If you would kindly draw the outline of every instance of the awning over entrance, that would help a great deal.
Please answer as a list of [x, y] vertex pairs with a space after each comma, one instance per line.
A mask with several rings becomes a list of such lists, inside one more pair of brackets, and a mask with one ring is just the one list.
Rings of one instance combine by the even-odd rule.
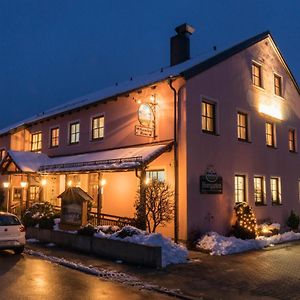
[[3, 160], [0, 165], [0, 170], [2, 174], [17, 173], [53, 173], [76, 172], [88, 171], [107, 170], [128, 170], [138, 168], [149, 163], [165, 152], [171, 149], [173, 143], [166, 143], [164, 144], [159, 144], [139, 146], [115, 149], [77, 155], [56, 157], [49, 157], [44, 154], [25, 151], [9, 151]]

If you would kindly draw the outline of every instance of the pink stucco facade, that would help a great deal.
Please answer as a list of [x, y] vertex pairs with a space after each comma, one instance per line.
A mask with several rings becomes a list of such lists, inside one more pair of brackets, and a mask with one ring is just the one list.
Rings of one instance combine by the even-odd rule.
[[[300, 161], [298, 152], [289, 151], [288, 129], [296, 130], [296, 145], [300, 126], [300, 100], [299, 93], [281, 56], [270, 37], [267, 37], [188, 79], [182, 73], [172, 80], [178, 95], [177, 139], [178, 143], [178, 226], [179, 238], [184, 240], [196, 233], [200, 234], [212, 230], [226, 234], [230, 228], [235, 202], [235, 175], [241, 175], [245, 180], [245, 200], [253, 207], [258, 220], [270, 220], [284, 225], [289, 213], [293, 209], [299, 212], [299, 187], [300, 173], [297, 167]], [[169, 77], [146, 87], [141, 87], [112, 98], [100, 101], [69, 111], [51, 116], [0, 136], [0, 149], [23, 151], [30, 151], [31, 134], [42, 132], [42, 152], [51, 157], [71, 155], [126, 147], [139, 146], [170, 141], [174, 140], [174, 95], [169, 85]], [[134, 205], [139, 180], [134, 171], [122, 172], [106, 172], [99, 170], [107, 181], [104, 191], [102, 213], [133, 217], [135, 212]], [[98, 172], [76, 172], [79, 174], [58, 174], [48, 175], [51, 183], [44, 192], [43, 197], [58, 205], [57, 195], [63, 191], [70, 178], [93, 196], [93, 174]], [[148, 103], [154, 94], [156, 101], [156, 138], [141, 137], [135, 134], [135, 127], [138, 123], [137, 112], [140, 103]], [[148, 164], [147, 170], [164, 170], [165, 179], [174, 189], [174, 146], [171, 151], [165, 152]], [[200, 193], [200, 176], [204, 175], [208, 168], [213, 168], [222, 179], [222, 194], [208, 194]], [[214, 119], [216, 129], [213, 134], [204, 132], [202, 126], [202, 104], [204, 100], [215, 106]], [[104, 139], [93, 141], [91, 135], [91, 123], [94, 116], [105, 116]], [[247, 115], [248, 141], [239, 140], [237, 134], [237, 112]], [[264, 180], [264, 205], [257, 205], [254, 200], [254, 179], [257, 175]], [[272, 177], [278, 178], [280, 183], [280, 203], [272, 205], [270, 181]], [[71, 122], [80, 122], [80, 138], [77, 144], [69, 144], [70, 126]], [[266, 142], [266, 122], [273, 123], [275, 130], [275, 147], [267, 147]], [[253, 63], [261, 66], [262, 88], [252, 84], [252, 68]], [[50, 148], [50, 130], [59, 126], [59, 147]], [[282, 97], [274, 95], [274, 74], [280, 76], [282, 84]], [[13, 188], [18, 188], [25, 175], [19, 174], [12, 176], [11, 199], [14, 193]], [[170, 222], [167, 226], [158, 230], [169, 236], [174, 237], [174, 222]], [[34, 184], [34, 178], [30, 178], [28, 184]], [[2, 181], [7, 180], [7, 175], [2, 175]], [[45, 175], [37, 173], [37, 178]]]

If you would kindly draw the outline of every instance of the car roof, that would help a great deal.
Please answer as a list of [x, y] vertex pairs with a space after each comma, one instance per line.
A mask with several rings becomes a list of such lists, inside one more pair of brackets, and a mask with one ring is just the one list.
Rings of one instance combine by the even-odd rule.
[[0, 212], [0, 216], [12, 216], [17, 217], [17, 216], [11, 213], [5, 212]]

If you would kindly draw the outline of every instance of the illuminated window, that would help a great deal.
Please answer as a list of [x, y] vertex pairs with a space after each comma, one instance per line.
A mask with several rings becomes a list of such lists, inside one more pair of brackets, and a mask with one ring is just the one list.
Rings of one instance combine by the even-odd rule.
[[255, 63], [253, 63], [252, 66], [252, 81], [253, 85], [260, 87], [262, 87], [261, 70], [261, 66]]
[[296, 134], [295, 129], [289, 129], [288, 135], [289, 139], [289, 151], [292, 152], [296, 152]]
[[59, 129], [58, 127], [56, 128], [52, 128], [51, 131], [51, 145], [49, 146], [54, 147], [58, 147], [59, 145]]
[[248, 141], [248, 121], [247, 114], [246, 114], [239, 112], [237, 114], [237, 124], [238, 138], [239, 140]]
[[274, 91], [276, 95], [281, 96], [282, 96], [282, 78], [279, 76], [275, 74], [274, 75]]
[[38, 201], [39, 199], [39, 195], [40, 189], [39, 191], [39, 186], [30, 186], [29, 189], [29, 197], [30, 201]]
[[266, 200], [265, 193], [265, 182], [264, 177], [260, 176], [255, 176], [254, 179], [254, 196], [255, 204], [257, 205], [261, 205], [265, 204], [265, 198]]
[[42, 133], [40, 132], [32, 134], [31, 135], [31, 151], [41, 151], [42, 147]]
[[22, 198], [22, 188], [13, 188], [13, 201], [19, 203], [20, 203], [20, 202]]
[[246, 176], [242, 175], [235, 175], [235, 201], [236, 203], [245, 202], [246, 200]]
[[148, 170], [150, 171], [146, 171], [146, 179], [148, 180], [152, 180], [165, 181], [165, 171], [163, 170]]
[[271, 147], [275, 147], [275, 128], [273, 123], [266, 122], [266, 145]]
[[281, 189], [280, 178], [276, 177], [271, 177], [270, 180], [271, 194], [272, 204], [275, 205], [281, 204]]
[[70, 144], [78, 143], [79, 142], [80, 132], [80, 124], [81, 123], [78, 122], [70, 124], [70, 140], [69, 138]]
[[205, 101], [203, 101], [202, 104], [202, 131], [205, 132], [211, 133], [215, 133], [215, 104], [209, 103]]
[[94, 140], [98, 139], [102, 139], [104, 136], [104, 116], [100, 116], [92, 119], [92, 139]]
[[5, 149], [1, 149], [0, 152], [0, 160], [1, 162], [4, 158], [6, 154], [6, 153]]

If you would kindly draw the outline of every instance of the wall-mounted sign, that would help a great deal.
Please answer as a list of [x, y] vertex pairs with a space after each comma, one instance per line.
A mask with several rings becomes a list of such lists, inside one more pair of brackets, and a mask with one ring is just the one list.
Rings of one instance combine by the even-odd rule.
[[138, 111], [138, 119], [141, 125], [147, 127], [151, 126], [153, 122], [154, 118], [154, 115], [152, 109], [149, 104], [146, 104], [144, 103], [140, 105]]
[[217, 175], [216, 171], [214, 170], [213, 166], [209, 166], [205, 174], [200, 176], [200, 193], [207, 194], [220, 194], [224, 191], [222, 191], [223, 186], [222, 181], [222, 177]]
[[135, 135], [139, 136], [150, 137], [154, 137], [154, 129], [151, 128], [138, 125], [136, 125], [135, 128]]

